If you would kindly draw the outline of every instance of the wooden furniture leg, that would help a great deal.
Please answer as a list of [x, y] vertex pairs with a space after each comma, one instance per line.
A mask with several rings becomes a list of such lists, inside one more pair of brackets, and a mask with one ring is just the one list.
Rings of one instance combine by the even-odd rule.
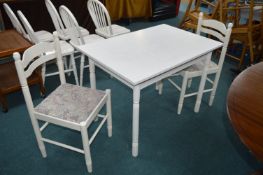
[[252, 34], [251, 31], [248, 35], [249, 45], [249, 47], [250, 51], [249, 49], [250, 53], [249, 51], [250, 57], [250, 64], [253, 64], [254, 62], [254, 56], [253, 43]]
[[238, 68], [241, 70], [241, 68], [244, 62], [245, 54], [247, 49], [247, 45], [245, 44], [243, 44], [243, 48], [241, 54]]
[[4, 112], [8, 112], [8, 105], [7, 100], [5, 95], [0, 91], [0, 102], [2, 106], [2, 111]]

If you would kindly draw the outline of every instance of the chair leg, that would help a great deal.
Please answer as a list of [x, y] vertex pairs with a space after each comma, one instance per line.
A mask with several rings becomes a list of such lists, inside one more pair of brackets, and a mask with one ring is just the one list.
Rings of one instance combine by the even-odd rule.
[[42, 139], [42, 137], [38, 122], [33, 113], [32, 115], [30, 112], [30, 116], [34, 132], [37, 140], [38, 146], [42, 155], [42, 157], [45, 157], [43, 158], [47, 157], [47, 155], [44, 143]]
[[215, 79], [213, 83], [212, 91], [210, 95], [209, 104], [209, 106], [212, 106], [216, 92], [220, 76], [221, 72], [222, 71], [218, 71], [215, 77]]
[[158, 84], [159, 86], [159, 82], [156, 82], [155, 85], [155, 90], [158, 90], [159, 88]]
[[85, 125], [85, 123], [81, 123], [81, 133], [83, 145], [84, 154], [85, 156], [85, 160], [88, 172], [91, 173], [92, 171], [92, 161], [91, 159], [90, 148], [88, 134], [87, 129]]
[[163, 84], [162, 80], [160, 81], [159, 81], [158, 85], [158, 89], [159, 95], [162, 95], [163, 88]]
[[247, 50], [247, 46], [245, 45], [243, 45], [243, 48], [241, 53], [240, 60], [238, 67], [240, 70], [242, 65], [243, 65], [246, 51]]
[[108, 137], [111, 137], [112, 135], [112, 113], [111, 108], [112, 110], [111, 105], [111, 92], [108, 88], [106, 91], [108, 97], [106, 105], [106, 109], [107, 113], [106, 115], [108, 116], [107, 121]]
[[182, 88], [181, 89], [179, 101], [178, 106], [177, 114], [181, 114], [181, 111], [183, 106], [184, 98], [186, 90], [188, 77], [188, 73], [186, 71], [183, 76]]
[[8, 105], [6, 97], [4, 94], [0, 93], [0, 101], [2, 105], [2, 111], [4, 112], [8, 112]]
[[[67, 62], [67, 56], [63, 56], [64, 69], [67, 70], [70, 68]], [[71, 72], [68, 72], [67, 75], [70, 76]], [[71, 60], [70, 59], [70, 61], [71, 61]]]
[[77, 72], [77, 70], [75, 62], [74, 54], [71, 54], [70, 57], [70, 61], [72, 66], [75, 79], [77, 85], [79, 85], [78, 77]]
[[46, 90], [44, 86], [43, 81], [40, 81], [39, 83], [40, 93], [41, 97], [45, 97]]
[[189, 78], [187, 82], [187, 87], [190, 88], [192, 83], [192, 78]]
[[42, 68], [42, 78], [43, 84], [45, 84], [45, 80], [46, 68], [46, 63], [43, 63]]
[[80, 86], [83, 86], [83, 79], [84, 65], [85, 57], [82, 53], [81, 57], [80, 66]]

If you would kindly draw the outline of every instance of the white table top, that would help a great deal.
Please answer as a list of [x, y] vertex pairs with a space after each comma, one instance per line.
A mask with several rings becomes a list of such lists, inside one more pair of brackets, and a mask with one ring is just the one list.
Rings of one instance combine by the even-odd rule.
[[86, 55], [91, 59], [95, 61], [95, 63], [100, 65], [117, 75], [129, 83], [134, 86], [139, 84], [183, 64], [212, 51], [217, 48], [221, 47], [222, 43], [173, 27], [168, 25], [163, 24], [157, 26], [118, 36], [93, 43], [80, 46], [76, 48]]

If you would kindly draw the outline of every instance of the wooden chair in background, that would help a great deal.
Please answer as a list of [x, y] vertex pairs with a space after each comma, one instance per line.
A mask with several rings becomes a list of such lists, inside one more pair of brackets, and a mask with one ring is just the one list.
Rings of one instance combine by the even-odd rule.
[[217, 19], [218, 17], [219, 2], [220, 0], [211, 1], [207, 0], [190, 0], [188, 5], [184, 16], [179, 26], [180, 28], [185, 29], [190, 29], [195, 30], [197, 29], [198, 17], [200, 12], [203, 12], [204, 15], [203, 16], [204, 19]]
[[[221, 0], [219, 9], [220, 17], [220, 21], [226, 24], [230, 22], [234, 24], [233, 28], [230, 42], [231, 46], [227, 55], [232, 58], [239, 61], [239, 70], [244, 62], [245, 57], [248, 52], [250, 59], [248, 64], [253, 64], [256, 59], [262, 59], [263, 47], [263, 16], [263, 2], [259, 3], [254, 3], [258, 1], [252, 0], [247, 1], [241, 0]], [[242, 45], [241, 53], [237, 48], [240, 48], [240, 45]], [[237, 45], [237, 47], [234, 46]]]

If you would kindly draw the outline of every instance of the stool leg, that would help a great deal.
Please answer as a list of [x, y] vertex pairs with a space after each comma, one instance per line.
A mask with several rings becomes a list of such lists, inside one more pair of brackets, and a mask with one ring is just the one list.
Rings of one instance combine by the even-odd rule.
[[43, 82], [41, 74], [39, 74], [38, 77], [39, 81], [38, 84], [40, 89], [40, 93], [41, 97], [45, 97], [46, 90], [44, 86], [44, 82]]
[[2, 105], [2, 111], [4, 112], [8, 112], [8, 105], [6, 97], [4, 94], [0, 93], [0, 102]]

